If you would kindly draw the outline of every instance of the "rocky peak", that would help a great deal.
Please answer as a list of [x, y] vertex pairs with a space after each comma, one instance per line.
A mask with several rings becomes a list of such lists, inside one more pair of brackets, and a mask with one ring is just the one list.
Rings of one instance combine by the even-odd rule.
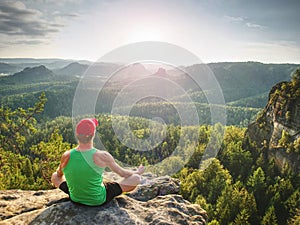
[[[262, 147], [266, 145], [269, 150], [269, 157], [274, 157], [279, 167], [283, 168], [287, 165], [291, 169], [297, 172], [300, 172], [300, 155], [299, 149], [295, 149], [293, 146], [300, 137], [300, 119], [299, 121], [300, 113], [300, 71], [299, 69], [293, 74], [292, 81], [288, 82], [281, 82], [277, 84], [270, 90], [268, 103], [265, 108], [254, 123], [250, 124], [246, 133], [250, 138], [252, 140], [256, 142], [258, 146]], [[288, 142], [285, 146], [282, 143], [283, 132], [288, 138]]]
[[96, 207], [91, 207], [80, 205], [76, 205], [68, 200], [67, 196], [61, 190], [28, 191], [14, 190], [0, 191], [0, 224], [29, 224], [33, 225], [38, 224], [78, 224], [82, 225], [86, 224], [90, 225], [97, 224], [116, 224], [168, 224], [172, 225], [177, 224], [206, 224], [207, 214], [199, 205], [193, 204], [183, 199], [182, 196], [177, 194], [179, 190], [179, 181], [168, 176], [161, 177], [157, 177], [152, 174], [145, 174], [143, 182], [133, 193], [119, 196], [109, 203], [105, 205]]
[[167, 71], [166, 73], [166, 69], [162, 68], [159, 68], [155, 74], [153, 75], [159, 76], [163, 76], [164, 77], [168, 76]]

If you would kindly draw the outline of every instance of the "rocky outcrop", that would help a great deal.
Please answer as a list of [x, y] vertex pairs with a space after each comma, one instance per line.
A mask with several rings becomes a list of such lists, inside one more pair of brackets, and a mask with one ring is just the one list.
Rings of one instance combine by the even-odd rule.
[[[105, 205], [96, 207], [91, 207], [80, 205], [76, 205], [70, 201], [66, 195], [58, 189], [41, 191], [26, 191], [16, 190], [0, 191], [0, 220], [0, 224], [28, 224], [32, 225], [39, 224], [49, 225], [70, 224], [90, 225], [95, 224], [178, 224], [206, 224], [207, 216], [206, 212], [198, 205], [190, 203], [177, 194], [179, 190], [179, 184], [178, 180], [168, 177], [156, 177], [151, 174], [145, 174], [143, 182], [133, 193], [122, 195], [116, 198], [111, 202]], [[113, 180], [118, 178], [113, 176]]]
[[133, 192], [128, 194], [128, 196], [140, 201], [147, 201], [154, 198], [158, 196], [163, 196], [169, 194], [175, 194], [179, 193], [179, 180], [173, 179], [168, 176], [153, 178], [153, 175], [149, 173], [150, 174], [146, 174], [147, 178], [146, 179], [144, 178], [141, 185]]
[[291, 82], [282, 82], [275, 85], [270, 91], [268, 104], [254, 123], [250, 124], [247, 130], [246, 135], [260, 147], [268, 148], [268, 154], [269, 158], [273, 158], [278, 166], [282, 169], [288, 167], [298, 173], [300, 172], [300, 156], [296, 151], [287, 153], [287, 147], [282, 145], [280, 142], [283, 132], [287, 133], [289, 137], [289, 142], [292, 143], [300, 137], [300, 83], [299, 79], [300, 75], [300, 71], [297, 71], [294, 76]]

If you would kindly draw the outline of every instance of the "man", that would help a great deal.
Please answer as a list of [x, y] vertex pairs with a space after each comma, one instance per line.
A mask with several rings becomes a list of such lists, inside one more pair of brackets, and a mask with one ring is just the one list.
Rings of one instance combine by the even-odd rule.
[[[57, 170], [52, 175], [51, 180], [54, 185], [69, 195], [71, 200], [74, 202], [92, 206], [101, 205], [110, 201], [115, 197], [125, 192], [129, 192], [135, 189], [137, 185], [141, 182], [141, 175], [144, 171], [145, 167], [141, 165], [136, 171], [127, 170], [118, 165], [109, 152], [97, 150], [97, 149], [93, 147], [93, 141], [98, 123], [97, 119], [87, 119], [89, 118], [81, 120], [77, 125], [75, 134], [78, 141], [78, 146], [71, 150], [67, 151], [62, 155], [60, 164]], [[103, 182], [103, 174], [105, 167], [109, 167], [114, 172], [124, 178], [120, 183], [115, 182]]]

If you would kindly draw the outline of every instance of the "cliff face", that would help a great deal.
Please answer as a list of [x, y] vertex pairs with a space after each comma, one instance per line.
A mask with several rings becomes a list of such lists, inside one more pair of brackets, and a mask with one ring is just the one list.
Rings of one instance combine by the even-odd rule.
[[246, 133], [253, 142], [254, 140], [259, 147], [264, 147], [268, 149], [268, 154], [269, 158], [274, 158], [277, 165], [282, 169], [288, 167], [296, 172], [300, 172], [300, 160], [299, 147], [295, 142], [299, 142], [300, 134], [300, 71], [297, 70], [291, 82], [282, 82], [275, 85], [270, 91], [268, 104], [254, 123], [250, 124]]
[[76, 205], [69, 201], [66, 195], [61, 191], [57, 189], [44, 191], [26, 191], [16, 190], [0, 191], [0, 224], [29, 224], [33, 225], [38, 224], [54, 224], [74, 224], [87, 225], [100, 224], [104, 225], [117, 224], [173, 224], [206, 224], [207, 216], [206, 212], [197, 205], [190, 203], [177, 194], [179, 190], [179, 181], [166, 176], [164, 177], [155, 177], [150, 174], [146, 174], [144, 182], [133, 193], [119, 196], [106, 205], [95, 207], [82, 206]]

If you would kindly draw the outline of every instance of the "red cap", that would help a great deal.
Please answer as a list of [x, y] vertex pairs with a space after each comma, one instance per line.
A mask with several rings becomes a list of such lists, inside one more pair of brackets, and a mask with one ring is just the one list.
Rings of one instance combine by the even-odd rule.
[[88, 135], [90, 136], [94, 135], [96, 128], [97, 125], [98, 127], [98, 121], [94, 118], [86, 118], [88, 119], [83, 119], [77, 124], [76, 129], [76, 134], [84, 135]]

